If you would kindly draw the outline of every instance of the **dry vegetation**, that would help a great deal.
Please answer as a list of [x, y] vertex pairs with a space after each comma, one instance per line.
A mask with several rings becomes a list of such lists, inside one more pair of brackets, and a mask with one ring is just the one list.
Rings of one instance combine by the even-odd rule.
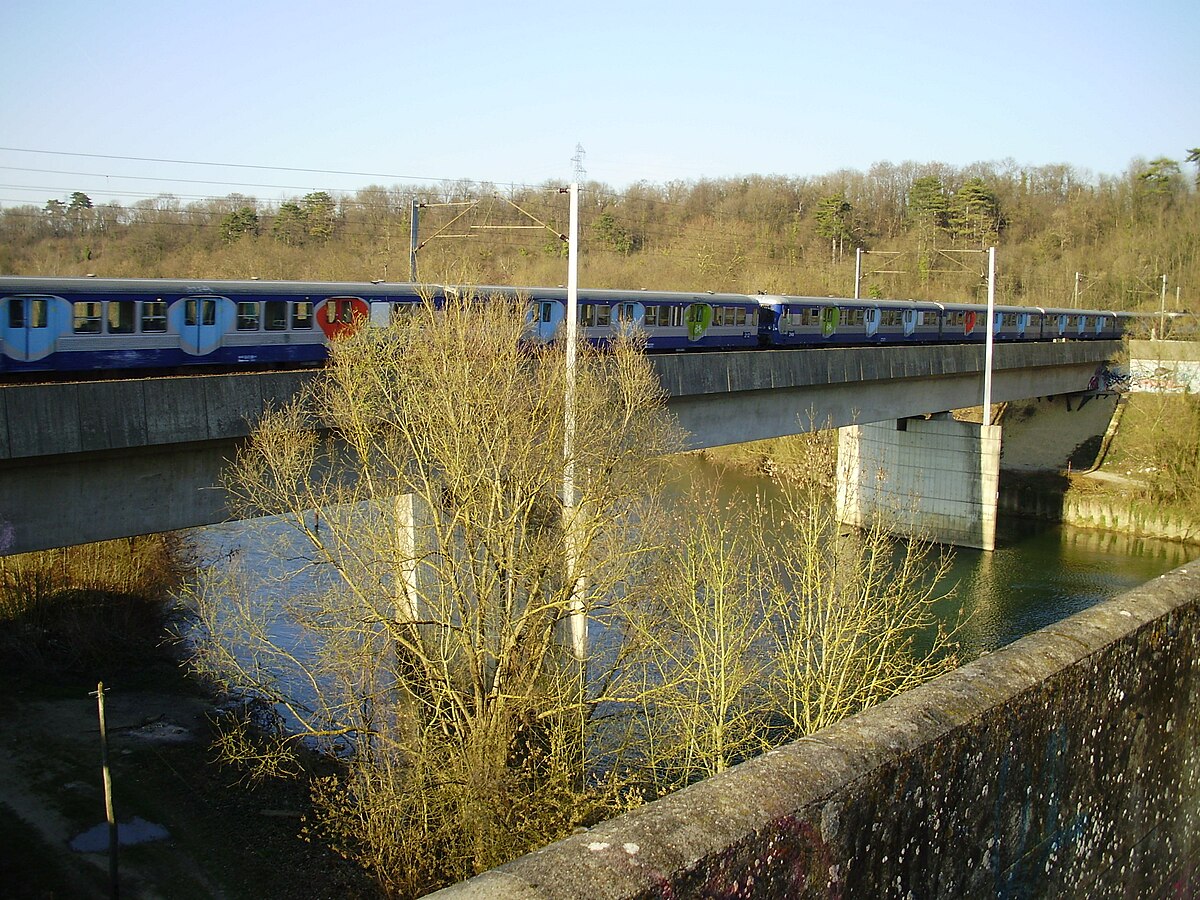
[[[663, 502], [661, 456], [680, 445], [651, 369], [636, 345], [618, 345], [605, 355], [580, 346], [571, 456], [566, 458], [563, 349], [523, 347], [524, 310], [468, 298], [443, 310], [423, 309], [388, 330], [365, 330], [334, 346], [332, 363], [303, 398], [262, 420], [229, 477], [230, 492], [246, 513], [268, 513], [279, 541], [270, 572], [213, 568], [191, 596], [201, 626], [195, 665], [225, 689], [258, 700], [254, 715], [227, 723], [224, 754], [259, 775], [299, 775], [298, 746], [314, 747], [339, 761], [340, 774], [313, 782], [314, 811], [306, 832], [371, 870], [387, 894], [409, 896], [489, 868], [647, 797], [673, 789], [865, 707], [951, 664], [942, 642], [931, 652], [914, 650], [913, 635], [930, 624], [932, 558], [918, 541], [904, 551], [880, 530], [842, 536], [815, 492], [829, 489], [831, 457], [815, 450], [813, 479], [776, 510], [759, 509], [753, 502], [718, 516], [711, 497], [695, 495], [669, 515]], [[575, 504], [563, 503], [567, 468], [574, 470]], [[577, 642], [579, 622], [588, 624], [587, 647]]]
[[[1174, 286], [1182, 286], [1181, 305], [1195, 311], [1194, 286], [1200, 279], [1200, 208], [1190, 166], [1200, 155], [1193, 151], [1184, 159], [1134, 160], [1122, 175], [1096, 177], [1066, 165], [1026, 167], [1009, 160], [956, 167], [935, 163], [877, 163], [866, 172], [847, 170], [811, 177], [768, 176], [634, 185], [620, 191], [595, 182], [584, 185], [581, 207], [581, 283], [591, 287], [734, 291], [847, 296], [853, 289], [855, 246], [878, 254], [865, 257], [863, 293], [872, 296], [970, 301], [984, 297], [984, 259], [960, 251], [999, 247], [998, 302], [1053, 306], [1080, 305], [1103, 308], [1158, 310], [1162, 275], [1168, 276], [1168, 305], [1175, 306]], [[566, 231], [566, 202], [555, 184], [499, 191], [493, 185], [460, 182], [424, 187], [369, 185], [352, 194], [311, 193], [277, 204], [238, 194], [187, 204], [167, 195], [127, 206], [95, 205], [83, 193], [50, 201], [45, 208], [21, 207], [0, 210], [0, 273], [24, 274], [215, 278], [409, 280], [408, 243], [411, 202], [421, 201], [419, 275], [423, 280], [473, 284], [550, 285], [564, 282], [565, 252], [557, 233]], [[549, 230], [503, 231], [494, 226], [529, 225], [536, 218]]]
[[12, 674], [34, 677], [65, 671], [104, 672], [155, 653], [164, 639], [169, 596], [187, 573], [187, 562], [177, 535], [154, 535], [0, 558], [0, 667]]

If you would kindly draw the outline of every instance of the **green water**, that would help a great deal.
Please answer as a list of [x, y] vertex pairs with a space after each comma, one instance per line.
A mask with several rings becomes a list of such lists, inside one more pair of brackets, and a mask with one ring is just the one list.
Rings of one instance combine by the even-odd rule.
[[[946, 548], [952, 559], [951, 570], [938, 589], [951, 595], [939, 603], [938, 611], [947, 623], [956, 621], [961, 613], [963, 624], [958, 636], [961, 656], [968, 659], [1007, 644], [1031, 632], [1147, 582], [1200, 556], [1200, 546], [1131, 537], [1013, 518], [1002, 519], [998, 527], [998, 548], [990, 553], [966, 548]], [[779, 494], [779, 486], [770, 479], [739, 471], [723, 470], [693, 455], [672, 462], [679, 481], [699, 479], [716, 486], [720, 497], [732, 499], [734, 495], [772, 497]]]

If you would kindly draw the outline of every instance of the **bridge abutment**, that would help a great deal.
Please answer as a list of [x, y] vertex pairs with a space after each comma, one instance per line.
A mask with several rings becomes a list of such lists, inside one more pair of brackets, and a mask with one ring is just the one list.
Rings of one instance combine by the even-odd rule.
[[945, 414], [928, 419], [915, 418], [839, 428], [837, 507], [839, 521], [860, 528], [880, 515], [905, 532], [915, 532], [936, 542], [992, 550], [995, 546], [1001, 437], [1001, 427], [958, 421]]

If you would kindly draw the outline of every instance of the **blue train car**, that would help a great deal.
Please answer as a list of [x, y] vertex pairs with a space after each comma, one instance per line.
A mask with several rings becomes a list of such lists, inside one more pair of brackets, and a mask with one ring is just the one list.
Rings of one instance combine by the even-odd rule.
[[[153, 369], [182, 371], [197, 366], [228, 368], [320, 364], [327, 356], [327, 342], [366, 323], [387, 324], [400, 312], [427, 302], [437, 305], [454, 296], [494, 297], [529, 306], [529, 339], [548, 343], [563, 338], [568, 292], [563, 288], [418, 285], [414, 284], [0, 277], [0, 373], [7, 375]], [[579, 337], [602, 346], [621, 334], [637, 333], [651, 352], [871, 345], [878, 344], [983, 342], [988, 332], [986, 306], [918, 301], [589, 289], [578, 291]], [[1003, 306], [995, 308], [994, 337], [999, 341], [1119, 338], [1133, 316], [1106, 311]]]
[[422, 302], [417, 286], [352, 283], [293, 283], [289, 282], [114, 279], [6, 278], [0, 279], [0, 365], [5, 372], [116, 370], [139, 368], [173, 369], [195, 365], [223, 366], [318, 363], [326, 357], [326, 342], [363, 320], [387, 321], [394, 307]]
[[[759, 346], [759, 304], [754, 298], [735, 294], [689, 294], [685, 293], [590, 289], [578, 293], [578, 324], [580, 338], [602, 345], [621, 334], [637, 332], [645, 341], [647, 350], [658, 352], [716, 349], [747, 349]], [[528, 297], [532, 304], [531, 319], [533, 330], [538, 340], [551, 341], [562, 337], [566, 313], [567, 293], [564, 289], [527, 288], [523, 289], [483, 287], [477, 289], [481, 296], [510, 295]]]

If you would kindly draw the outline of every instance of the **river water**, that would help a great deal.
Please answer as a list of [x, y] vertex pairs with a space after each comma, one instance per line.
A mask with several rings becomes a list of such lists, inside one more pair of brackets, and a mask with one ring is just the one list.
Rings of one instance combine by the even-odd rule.
[[[958, 634], [960, 658], [969, 659], [1007, 644], [1031, 632], [1144, 583], [1200, 555], [1200, 547], [1047, 524], [1003, 517], [999, 526], [998, 547], [993, 553], [951, 547], [952, 565], [938, 592], [950, 594], [938, 604], [939, 613], [947, 623], [963, 622]], [[214, 563], [235, 553], [243, 566], [268, 572], [278, 546], [263, 539], [263, 530], [239, 522], [194, 529], [190, 536], [201, 562]], [[680, 480], [702, 479], [715, 485], [719, 497], [728, 500], [737, 495], [771, 497], [778, 494], [779, 486], [767, 477], [720, 468], [696, 456], [683, 456], [673, 462]]]
[[[991, 553], [967, 548], [946, 548], [951, 556], [951, 569], [937, 591], [950, 595], [938, 604], [938, 613], [947, 624], [963, 621], [958, 634], [960, 657], [968, 660], [1014, 641], [1027, 634], [1140, 585], [1200, 556], [1200, 546], [1119, 535], [1002, 516], [998, 528], [998, 548]], [[695, 455], [678, 460], [681, 479], [703, 479], [717, 485], [718, 495], [728, 500], [737, 494], [770, 498], [778, 494], [779, 486], [768, 477], [720, 468]]]

